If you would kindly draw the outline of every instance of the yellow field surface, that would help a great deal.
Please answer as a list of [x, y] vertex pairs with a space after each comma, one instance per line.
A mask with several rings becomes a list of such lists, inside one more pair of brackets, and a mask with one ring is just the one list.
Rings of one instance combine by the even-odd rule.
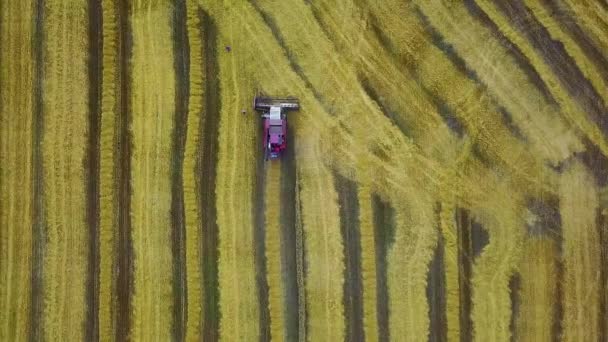
[[170, 1], [136, 1], [131, 8], [131, 20], [133, 32], [132, 81], [132, 108], [133, 112], [131, 131], [133, 142], [131, 181], [132, 190], [131, 205], [132, 234], [134, 255], [134, 285], [131, 338], [135, 340], [168, 340], [171, 335], [172, 294], [171, 279], [172, 270], [170, 244], [171, 238], [170, 209], [171, 205], [170, 162], [171, 136], [173, 127], [175, 76], [172, 68], [173, 62], [170, 19], [168, 9]]
[[598, 195], [589, 172], [581, 164], [577, 163], [566, 170], [560, 182], [560, 209], [562, 218], [564, 274], [563, 291], [564, 328], [563, 339], [567, 341], [594, 340], [599, 336], [599, 326], [600, 280], [600, 273], [596, 271], [600, 269], [600, 256], [597, 223]]
[[[601, 341], [607, 338], [606, 214], [608, 210], [607, 66], [608, 6], [598, 1], [478, 0], [461, 2], [445, 0], [197, 0], [71, 1], [47, 0], [28, 3], [16, 1], [0, 3], [0, 329], [0, 340], [202, 341], [461, 341]], [[251, 108], [254, 95], [298, 98], [299, 110], [288, 111], [288, 148], [279, 160], [265, 160], [261, 112]]]
[[[44, 217], [46, 224], [46, 240], [44, 260], [44, 335], [46, 340], [82, 340], [85, 306], [85, 289], [87, 250], [87, 241], [85, 217], [85, 182], [83, 166], [88, 128], [87, 120], [88, 90], [86, 72], [87, 26], [86, 1], [52, 1], [46, 3], [44, 9], [45, 30], [43, 87], [44, 91], [43, 108], [44, 133], [42, 139], [42, 152], [44, 183]], [[69, 39], [72, 34], [83, 39]]]
[[0, 50], [0, 143], [0, 308], [0, 340], [21, 341], [26, 340], [31, 326], [29, 321], [31, 293], [30, 279], [32, 240], [32, 236], [22, 231], [19, 227], [31, 227], [33, 222], [33, 184], [32, 180], [34, 111], [34, 63], [32, 45], [34, 11], [30, 2], [12, 2], [3, 5], [0, 14], [0, 40], [3, 46]]
[[519, 315], [516, 321], [515, 336], [525, 341], [552, 341], [552, 332], [553, 326], [551, 318], [555, 316], [557, 292], [557, 285], [554, 280], [557, 275], [556, 257], [558, 253], [556, 243], [549, 238], [541, 237], [531, 237], [524, 240], [523, 248], [524, 253], [520, 261], [520, 284]]

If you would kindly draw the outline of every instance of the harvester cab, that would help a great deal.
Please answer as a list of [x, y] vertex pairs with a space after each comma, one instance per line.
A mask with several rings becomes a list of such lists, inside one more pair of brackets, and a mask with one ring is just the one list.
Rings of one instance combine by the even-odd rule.
[[299, 110], [299, 101], [294, 98], [276, 98], [255, 96], [254, 101], [254, 110], [262, 112], [263, 124], [264, 131], [263, 134], [263, 146], [265, 159], [276, 159], [280, 157], [282, 153], [286, 148], [287, 144], [287, 123], [286, 114], [288, 110]]

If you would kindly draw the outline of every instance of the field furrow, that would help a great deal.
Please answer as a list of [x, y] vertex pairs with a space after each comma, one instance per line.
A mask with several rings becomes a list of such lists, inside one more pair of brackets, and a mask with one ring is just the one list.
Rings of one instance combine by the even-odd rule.
[[[25, 341], [31, 329], [30, 312], [32, 259], [30, 254], [32, 250], [32, 235], [27, 233], [33, 226], [33, 159], [34, 81], [35, 63], [32, 48], [35, 8], [31, 2], [12, 2], [0, 5], [0, 37], [3, 47], [0, 51], [0, 94], [0, 308], [0, 340], [13, 341]], [[17, 16], [21, 20], [12, 20]]]
[[130, 9], [130, 19], [133, 35], [132, 73], [131, 86], [132, 119], [131, 132], [132, 136], [131, 173], [131, 223], [134, 258], [134, 290], [132, 302], [131, 337], [136, 340], [168, 340], [171, 334], [173, 296], [172, 289], [171, 219], [171, 143], [175, 106], [175, 79], [171, 38], [171, 12], [167, 10], [171, 4], [167, 1], [136, 1]]
[[597, 340], [599, 336], [600, 302], [600, 247], [597, 227], [598, 195], [590, 174], [580, 163], [572, 163], [562, 176], [560, 184], [560, 209], [562, 221], [562, 255], [564, 267], [563, 294], [562, 304], [563, 312], [562, 338], [566, 341]]
[[84, 161], [88, 137], [88, 119], [87, 39], [87, 3], [83, 1], [64, 2], [52, 1], [44, 4], [44, 68], [43, 87], [45, 95], [42, 108], [44, 127], [42, 141], [42, 156], [44, 183], [44, 208], [47, 238], [44, 257], [44, 337], [49, 340], [80, 340], [84, 338], [85, 302], [85, 278], [87, 263], [88, 240], [85, 216], [86, 211]]

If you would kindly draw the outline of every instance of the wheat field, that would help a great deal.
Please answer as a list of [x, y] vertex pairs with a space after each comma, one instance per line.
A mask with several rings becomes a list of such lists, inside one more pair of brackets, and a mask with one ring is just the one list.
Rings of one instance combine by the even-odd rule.
[[[0, 341], [563, 341], [608, 341], [608, 3], [598, 0], [173, 0], [0, 0]], [[279, 160], [264, 160], [261, 117], [250, 105], [257, 94], [298, 97], [301, 110], [289, 113], [288, 148]]]

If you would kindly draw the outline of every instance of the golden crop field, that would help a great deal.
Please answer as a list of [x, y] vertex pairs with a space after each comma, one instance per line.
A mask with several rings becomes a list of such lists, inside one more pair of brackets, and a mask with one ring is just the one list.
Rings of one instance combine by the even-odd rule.
[[[608, 341], [608, 3], [598, 0], [174, 0], [0, 0], [0, 341], [515, 341]], [[251, 107], [256, 94], [297, 98], [301, 108], [288, 114], [287, 147], [279, 159], [265, 160], [261, 113]]]

